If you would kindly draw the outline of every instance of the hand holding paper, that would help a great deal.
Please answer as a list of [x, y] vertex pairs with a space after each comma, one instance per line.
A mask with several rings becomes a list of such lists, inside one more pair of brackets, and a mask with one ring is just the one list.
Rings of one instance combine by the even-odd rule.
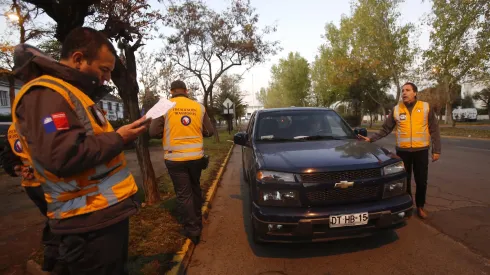
[[146, 118], [152, 118], [153, 120], [164, 115], [177, 104], [175, 103], [163, 98], [162, 98], [145, 114]]

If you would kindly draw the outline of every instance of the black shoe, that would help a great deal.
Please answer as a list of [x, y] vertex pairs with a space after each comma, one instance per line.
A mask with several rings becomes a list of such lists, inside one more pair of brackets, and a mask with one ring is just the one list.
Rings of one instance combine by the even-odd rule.
[[179, 230], [180, 234], [188, 238], [196, 245], [200, 242], [200, 235], [192, 235], [187, 231], [184, 229]]
[[199, 244], [200, 240], [200, 236], [190, 236], [188, 237], [194, 244], [195, 245]]
[[186, 237], [190, 234], [184, 229], [180, 229], [179, 232], [180, 234]]

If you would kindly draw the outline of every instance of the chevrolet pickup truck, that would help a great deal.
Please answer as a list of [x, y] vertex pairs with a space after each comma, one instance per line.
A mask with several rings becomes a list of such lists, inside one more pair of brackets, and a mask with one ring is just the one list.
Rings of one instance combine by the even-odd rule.
[[375, 231], [404, 226], [412, 213], [413, 204], [411, 196], [407, 192], [406, 172], [402, 160], [394, 154], [379, 146], [359, 139], [358, 134], [366, 136], [368, 132], [363, 128], [352, 129], [334, 110], [323, 108], [314, 108], [293, 107], [287, 108], [258, 110], [251, 116], [246, 131], [238, 133], [234, 136], [234, 143], [242, 146], [242, 171], [244, 179], [249, 184], [251, 230], [254, 242], [310, 242], [369, 235]]

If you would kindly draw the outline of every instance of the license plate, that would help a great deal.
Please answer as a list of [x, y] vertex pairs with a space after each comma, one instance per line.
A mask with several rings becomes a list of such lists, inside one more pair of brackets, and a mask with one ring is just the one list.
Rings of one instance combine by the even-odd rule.
[[329, 224], [331, 228], [349, 226], [354, 226], [365, 225], [367, 224], [369, 220], [369, 216], [367, 212], [363, 213], [359, 213], [342, 215], [329, 216]]

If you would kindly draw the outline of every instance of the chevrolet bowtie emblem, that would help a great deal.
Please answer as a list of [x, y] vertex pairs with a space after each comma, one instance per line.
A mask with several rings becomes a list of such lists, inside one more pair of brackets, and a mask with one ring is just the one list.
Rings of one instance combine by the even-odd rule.
[[335, 188], [340, 188], [344, 189], [346, 188], [353, 187], [354, 183], [355, 182], [342, 181], [341, 182], [335, 183], [334, 189]]

